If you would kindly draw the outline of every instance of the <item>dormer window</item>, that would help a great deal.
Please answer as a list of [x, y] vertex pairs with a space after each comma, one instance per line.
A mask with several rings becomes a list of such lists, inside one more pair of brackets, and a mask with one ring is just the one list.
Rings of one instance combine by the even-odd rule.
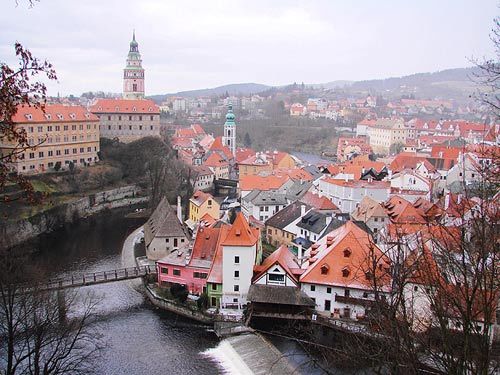
[[99, 105], [98, 110], [101, 111], [102, 109], [101, 105], [100, 107]]
[[117, 112], [119, 111], [119, 107], [117, 105], [115, 108], [116, 113]]
[[152, 106], [151, 108], [150, 106], [148, 110], [150, 111], [148, 112], [150, 112], [154, 111], [153, 110]]
[[320, 269], [321, 270], [321, 274], [323, 275], [327, 275], [329, 270], [329, 266], [327, 264], [323, 264]]
[[134, 106], [132, 110], [135, 112], [137, 111], [136, 107]]
[[32, 120], [32, 115], [30, 114], [26, 114], [25, 116], [28, 120]]
[[348, 267], [344, 267], [346, 268], [342, 269], [342, 277], [346, 278], [349, 277], [350, 273], [350, 271]]
[[51, 120], [51, 114], [47, 114], [49, 113], [45, 114], [45, 116], [47, 120]]
[[343, 253], [344, 257], [348, 258], [350, 257], [352, 253], [350, 249], [349, 248], [345, 248], [347, 249], [344, 249]]
[[75, 113], [70, 113], [70, 115], [69, 115], [71, 119], [75, 119], [76, 117]]
[[61, 120], [63, 120], [63, 115], [61, 114], [57, 114], [57, 117]]

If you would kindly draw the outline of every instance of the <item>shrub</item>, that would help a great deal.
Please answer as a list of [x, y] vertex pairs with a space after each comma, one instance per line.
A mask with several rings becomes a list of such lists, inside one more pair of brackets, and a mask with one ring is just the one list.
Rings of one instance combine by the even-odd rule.
[[208, 307], [208, 296], [206, 293], [202, 293], [197, 301], [197, 306], [200, 311], [203, 311], [207, 309]]
[[170, 289], [170, 291], [173, 297], [177, 300], [182, 303], [186, 302], [189, 293], [185, 285], [177, 284], [173, 284]]

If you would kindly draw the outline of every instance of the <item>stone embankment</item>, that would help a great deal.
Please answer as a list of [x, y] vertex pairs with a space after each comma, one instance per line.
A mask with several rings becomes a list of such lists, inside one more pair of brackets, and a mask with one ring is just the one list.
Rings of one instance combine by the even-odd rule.
[[130, 185], [93, 194], [66, 202], [34, 215], [28, 218], [5, 222], [0, 225], [0, 248], [9, 248], [20, 244], [36, 237], [43, 233], [48, 233], [68, 223], [72, 223], [82, 218], [88, 217], [104, 210], [142, 203], [147, 201], [149, 197], [139, 197], [138, 194], [140, 190], [136, 185]]

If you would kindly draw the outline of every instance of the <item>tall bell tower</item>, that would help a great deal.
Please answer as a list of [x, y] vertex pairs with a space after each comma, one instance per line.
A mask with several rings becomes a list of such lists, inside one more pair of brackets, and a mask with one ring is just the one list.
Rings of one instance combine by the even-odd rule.
[[133, 38], [130, 44], [130, 48], [126, 62], [126, 66], [124, 70], [123, 97], [125, 99], [144, 99], [144, 70], [142, 67], [142, 62], [135, 36], [135, 29], [133, 33]]
[[232, 109], [232, 105], [231, 102], [228, 106], [228, 111], [226, 115], [226, 120], [224, 125], [224, 129], [223, 144], [229, 148], [234, 158], [235, 157], [236, 149], [236, 131], [235, 116]]

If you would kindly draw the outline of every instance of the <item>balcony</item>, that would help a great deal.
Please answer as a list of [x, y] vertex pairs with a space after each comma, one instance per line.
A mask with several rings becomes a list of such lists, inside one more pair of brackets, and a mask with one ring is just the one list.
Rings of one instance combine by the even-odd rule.
[[335, 297], [335, 301], [341, 303], [357, 305], [365, 306], [365, 307], [373, 305], [375, 301], [361, 298], [350, 297], [338, 295], [336, 293]]

